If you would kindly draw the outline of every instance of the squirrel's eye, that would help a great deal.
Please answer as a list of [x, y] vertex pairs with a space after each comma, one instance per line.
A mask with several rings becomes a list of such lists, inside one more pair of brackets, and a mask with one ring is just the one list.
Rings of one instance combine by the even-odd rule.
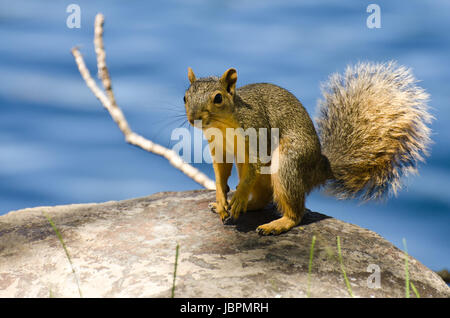
[[214, 99], [214, 103], [216, 104], [220, 104], [222, 101], [222, 95], [219, 93], [215, 95]]
[[185, 104], [186, 102], [186, 97], [184, 95], [183, 100]]

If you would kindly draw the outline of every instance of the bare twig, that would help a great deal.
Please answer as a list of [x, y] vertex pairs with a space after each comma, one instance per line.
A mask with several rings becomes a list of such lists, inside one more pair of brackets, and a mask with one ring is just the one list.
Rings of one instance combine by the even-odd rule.
[[125, 137], [126, 142], [150, 152], [164, 157], [176, 168], [180, 170], [189, 177], [207, 189], [215, 190], [215, 183], [204, 174], [194, 167], [187, 163], [177, 154], [173, 151], [164, 147], [145, 138], [140, 135], [133, 132], [130, 128], [123, 113], [117, 104], [112, 89], [111, 81], [105, 60], [106, 56], [103, 43], [103, 30], [104, 18], [102, 14], [97, 14], [95, 21], [94, 42], [97, 59], [98, 76], [101, 80], [106, 93], [100, 89], [92, 77], [84, 62], [82, 55], [76, 47], [71, 50], [81, 75], [89, 88], [100, 102], [108, 111]]
[[112, 86], [108, 70], [106, 64], [106, 54], [104, 49], [103, 40], [103, 32], [104, 16], [101, 14], [97, 14], [95, 19], [94, 38], [94, 43], [97, 60], [98, 76], [101, 80], [105, 90], [108, 97], [111, 102], [111, 104], [116, 105], [115, 98], [112, 90]]

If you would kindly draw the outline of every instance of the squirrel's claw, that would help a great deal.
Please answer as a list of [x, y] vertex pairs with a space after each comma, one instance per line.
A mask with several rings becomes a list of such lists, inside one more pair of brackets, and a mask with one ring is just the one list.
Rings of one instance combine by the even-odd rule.
[[264, 236], [269, 235], [273, 235], [274, 233], [266, 231], [263, 227], [262, 229], [259, 225], [259, 227], [257, 227], [256, 232], [260, 235]]
[[214, 213], [220, 214], [219, 215], [221, 219], [224, 224], [229, 224], [228, 221], [229, 223], [228, 219], [230, 219], [230, 215], [228, 211], [227, 210], [227, 203], [225, 206], [220, 204], [216, 202], [212, 202], [208, 204], [208, 208]]
[[284, 216], [280, 218], [266, 224], [260, 225], [256, 230], [257, 233], [261, 235], [278, 235], [284, 232], [288, 231], [293, 227], [298, 224], [300, 220], [294, 220], [286, 216]]
[[229, 211], [231, 216], [234, 220], [238, 219], [239, 216], [241, 212], [245, 212], [247, 210], [248, 198], [239, 194], [235, 193], [235, 194], [232, 198], [229, 205]]
[[229, 216], [227, 217], [226, 218], [222, 220], [224, 225], [234, 225], [236, 224], [235, 219], [232, 218], [234, 217]]
[[212, 202], [208, 204], [208, 208], [209, 208], [211, 212], [216, 213], [217, 213], [217, 206], [216, 202]]

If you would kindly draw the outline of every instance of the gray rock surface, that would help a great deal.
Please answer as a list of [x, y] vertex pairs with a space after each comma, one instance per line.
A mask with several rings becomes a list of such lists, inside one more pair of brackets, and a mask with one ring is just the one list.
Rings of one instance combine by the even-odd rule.
[[[317, 236], [310, 280], [310, 297], [349, 297], [337, 255], [336, 237], [341, 236], [343, 263], [355, 297], [405, 297], [404, 253], [376, 233], [315, 212], [309, 212], [301, 225], [280, 236], [261, 237], [254, 231], [258, 225], [277, 217], [276, 209], [270, 206], [263, 211], [249, 212], [241, 217], [237, 225], [223, 225], [217, 216], [208, 210], [208, 203], [214, 200], [214, 191], [201, 191], [160, 193], [146, 197], [116, 202], [31, 208], [12, 212], [0, 217], [0, 297], [79, 297], [76, 280], [61, 244], [43, 213], [50, 216], [62, 234], [78, 277], [83, 297], [167, 297], [171, 295], [176, 245], [180, 244], [175, 297], [306, 297], [308, 289], [308, 265], [312, 235]], [[409, 261], [410, 276], [421, 297], [450, 297], [450, 289], [439, 276], [410, 256]], [[370, 263], [380, 268], [380, 288], [369, 288], [371, 273], [367, 271]]]

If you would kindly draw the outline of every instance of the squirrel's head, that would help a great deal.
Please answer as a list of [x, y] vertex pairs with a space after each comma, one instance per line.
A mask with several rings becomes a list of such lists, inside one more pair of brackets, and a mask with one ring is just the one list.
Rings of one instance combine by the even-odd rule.
[[185, 94], [184, 100], [188, 121], [193, 125], [195, 120], [201, 120], [203, 129], [216, 122], [223, 120], [224, 116], [232, 113], [234, 109], [234, 100], [236, 88], [237, 74], [236, 70], [233, 68], [228, 69], [220, 78], [214, 77], [201, 78], [197, 79], [192, 69], [188, 67], [188, 77], [190, 85]]

